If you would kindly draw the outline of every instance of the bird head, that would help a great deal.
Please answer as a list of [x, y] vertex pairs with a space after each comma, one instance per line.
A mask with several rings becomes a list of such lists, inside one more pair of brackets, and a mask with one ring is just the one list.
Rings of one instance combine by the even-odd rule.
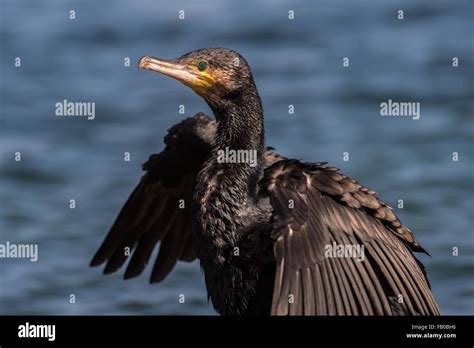
[[232, 50], [224, 48], [207, 48], [192, 51], [176, 59], [171, 60], [158, 58], [151, 56], [144, 56], [139, 60], [138, 68], [156, 72], [169, 76], [181, 82], [190, 88], [203, 98], [210, 104], [215, 104], [220, 100], [231, 98], [246, 89], [256, 89], [249, 65], [243, 57], [238, 53]]

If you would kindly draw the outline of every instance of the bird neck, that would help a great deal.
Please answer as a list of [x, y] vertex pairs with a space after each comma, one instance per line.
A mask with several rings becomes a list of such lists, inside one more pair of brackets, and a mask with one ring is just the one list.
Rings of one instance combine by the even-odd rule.
[[216, 118], [217, 124], [217, 128], [214, 147], [230, 147], [245, 150], [250, 149], [263, 150], [264, 138], [264, 121], [263, 110], [260, 98], [253, 83], [238, 93], [227, 95], [215, 103], [211, 101], [208, 102]]
[[263, 169], [264, 157], [264, 120], [261, 100], [254, 85], [250, 87], [235, 95], [231, 95], [221, 99], [217, 105], [210, 104], [216, 118], [217, 124], [217, 128], [211, 157], [217, 162], [217, 166], [221, 172], [228, 173], [233, 179], [228, 180], [234, 188], [238, 184], [247, 186], [238, 188], [248, 190], [251, 195], [255, 195], [256, 185]]
[[[264, 134], [262, 105], [257, 93], [248, 93], [221, 100], [217, 104], [209, 103], [215, 115], [217, 123], [217, 128], [210, 156], [206, 161], [198, 176], [193, 198], [193, 230], [196, 237], [196, 249], [202, 265], [211, 264], [218, 264], [221, 268], [231, 255], [231, 251], [237, 245], [245, 230], [254, 219], [257, 213], [257, 184], [262, 174], [264, 161]], [[255, 155], [255, 163], [242, 163], [242, 159], [250, 159]], [[241, 158], [239, 154], [247, 157]]]

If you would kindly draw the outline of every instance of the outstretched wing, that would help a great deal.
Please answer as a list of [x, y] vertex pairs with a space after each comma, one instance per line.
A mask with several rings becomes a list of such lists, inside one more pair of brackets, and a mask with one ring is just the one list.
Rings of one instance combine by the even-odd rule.
[[161, 153], [152, 155], [142, 167], [146, 172], [123, 207], [105, 239], [91, 262], [91, 266], [97, 266], [107, 261], [103, 274], [115, 272], [122, 266], [132, 251], [132, 256], [125, 273], [124, 277], [129, 278], [139, 275], [145, 268], [157, 243], [161, 241], [160, 248], [149, 282], [160, 282], [171, 271], [178, 260], [191, 261], [196, 258], [193, 246], [190, 211], [192, 195], [197, 174], [210, 151], [215, 131], [215, 121], [211, 121], [206, 115], [200, 113], [192, 117], [188, 118], [172, 127], [165, 138], [166, 147]]
[[282, 160], [266, 169], [260, 185], [263, 194], [268, 196], [273, 209], [272, 222], [272, 237], [274, 241], [274, 254], [276, 261], [276, 270], [272, 303], [272, 315], [391, 315], [404, 314], [439, 315], [440, 311], [432, 295], [423, 266], [413, 255], [412, 251], [423, 251], [413, 235], [397, 218], [390, 207], [376, 197], [376, 193], [362, 186], [355, 181], [339, 173], [336, 168], [327, 167], [324, 163], [304, 163], [294, 160]]

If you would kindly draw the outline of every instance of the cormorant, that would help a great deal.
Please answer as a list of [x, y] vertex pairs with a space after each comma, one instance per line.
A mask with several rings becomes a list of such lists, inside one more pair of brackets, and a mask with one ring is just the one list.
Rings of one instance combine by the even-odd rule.
[[[225, 48], [197, 49], [174, 60], [168, 60], [145, 56], [140, 59], [139, 68], [161, 73], [176, 79], [192, 89], [205, 100], [214, 113], [215, 122], [201, 112], [173, 126], [165, 138], [166, 147], [161, 153], [152, 155], [143, 166], [145, 173], [121, 211], [107, 236], [91, 262], [91, 267], [107, 262], [104, 274], [118, 271], [129, 255], [126, 250], [134, 251], [125, 273], [124, 278], [135, 277], [143, 271], [156, 244], [160, 242], [160, 248], [150, 279], [151, 283], [162, 281], [179, 260], [191, 261], [198, 257], [204, 273], [208, 297], [221, 315], [439, 315], [440, 311], [431, 292], [423, 265], [414, 256], [412, 251], [425, 252], [409, 229], [400, 222], [391, 208], [372, 191], [323, 162], [305, 163], [277, 155], [264, 142], [264, 121], [261, 101], [249, 65], [239, 53]], [[222, 160], [222, 152], [256, 153], [257, 163]], [[360, 248], [362, 259], [353, 257], [350, 246]]]

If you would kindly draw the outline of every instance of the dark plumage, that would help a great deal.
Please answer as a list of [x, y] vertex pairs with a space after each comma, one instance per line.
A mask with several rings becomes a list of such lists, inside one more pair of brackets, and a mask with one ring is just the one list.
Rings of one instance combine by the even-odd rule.
[[[145, 174], [125, 205], [91, 263], [92, 267], [107, 262], [104, 273], [115, 272], [126, 260], [125, 248], [135, 249], [125, 272], [125, 278], [135, 277], [143, 271], [156, 244], [161, 241], [160, 250], [151, 275], [151, 283], [163, 280], [178, 260], [191, 261], [198, 257], [204, 272], [208, 295], [217, 311], [224, 315], [264, 315], [269, 314], [318, 315], [439, 315], [439, 309], [431, 293], [424, 268], [411, 252], [423, 250], [409, 229], [402, 225], [392, 210], [370, 190], [323, 163], [307, 163], [283, 158], [264, 146], [264, 130], [262, 105], [248, 64], [237, 52], [222, 48], [193, 51], [175, 60], [162, 60], [147, 56], [140, 60], [139, 67], [159, 72], [177, 79], [203, 97], [214, 112], [216, 122], [201, 113], [172, 127], [165, 139], [166, 148], [160, 153], [152, 156], [144, 165]], [[245, 163], [221, 163], [218, 151], [227, 149], [256, 151], [258, 161], [256, 167]], [[359, 261], [350, 257], [329, 257], [324, 253], [327, 245], [363, 245], [366, 259]]]

